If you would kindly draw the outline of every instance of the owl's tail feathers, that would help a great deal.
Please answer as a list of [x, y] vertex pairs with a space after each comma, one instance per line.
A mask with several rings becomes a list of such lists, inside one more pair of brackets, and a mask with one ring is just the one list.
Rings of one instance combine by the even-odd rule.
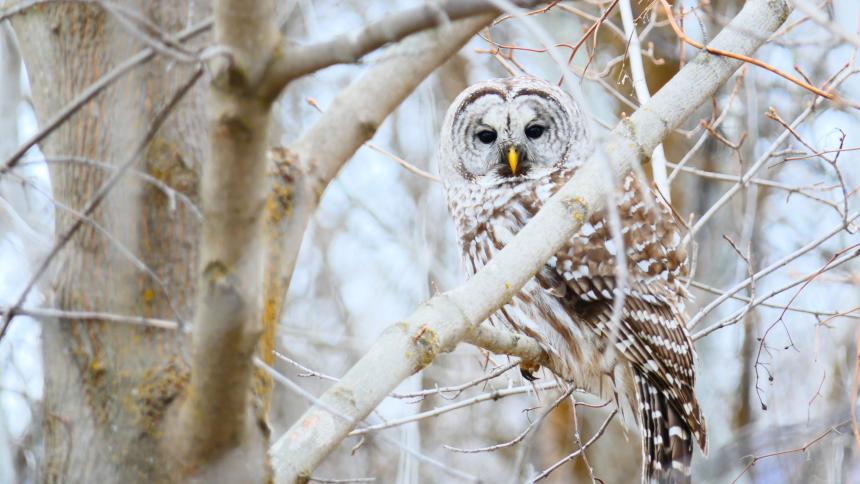
[[[643, 458], [643, 484], [689, 484], [691, 480], [691, 465], [694, 437], [689, 424], [669, 403], [667, 395], [644, 378], [637, 375], [635, 379], [639, 401], [639, 413], [642, 432]], [[704, 439], [696, 435], [697, 440], [703, 441]]]

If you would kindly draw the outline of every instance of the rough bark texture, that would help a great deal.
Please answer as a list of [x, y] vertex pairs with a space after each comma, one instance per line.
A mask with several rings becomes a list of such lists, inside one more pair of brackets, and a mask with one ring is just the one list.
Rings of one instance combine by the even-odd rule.
[[[161, 457], [162, 418], [165, 410], [185, 385], [188, 376], [175, 332], [86, 320], [46, 320], [43, 324], [45, 455], [42, 475], [46, 482], [165, 482], [174, 480]], [[85, 225], [55, 261], [50, 287], [56, 307], [72, 310], [93, 310], [172, 319], [189, 319], [196, 276], [198, 222], [192, 212], [180, 203], [173, 210], [166, 195], [155, 187], [135, 184], [132, 176], [118, 186], [92, 217], [150, 268], [164, 284], [140, 271], [90, 224]], [[144, 47], [108, 14], [96, 6], [56, 3], [33, 8], [14, 19], [32, 86], [38, 120], [49, 119], [74, 96], [114, 66]], [[81, 156], [115, 165], [124, 161], [150, 125], [153, 117], [191, 76], [192, 68], [158, 58], [138, 68], [98, 96], [40, 145], [46, 157]], [[136, 166], [196, 200], [197, 172], [205, 153], [206, 128], [201, 115], [204, 89], [198, 86], [189, 93], [160, 130]], [[51, 164], [51, 175], [56, 201], [80, 210], [110, 173], [96, 167], [73, 164]], [[144, 13], [165, 31], [177, 31], [208, 13], [199, 4], [191, 10], [185, 2], [136, 2], [128, 7]], [[57, 210], [57, 233], [61, 233], [74, 219], [66, 212]]]

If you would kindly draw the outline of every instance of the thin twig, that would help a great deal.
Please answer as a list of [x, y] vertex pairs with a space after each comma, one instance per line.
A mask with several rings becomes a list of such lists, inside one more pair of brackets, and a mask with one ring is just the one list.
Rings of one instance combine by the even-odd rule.
[[543, 411], [537, 419], [533, 421], [518, 435], [512, 440], [491, 446], [472, 449], [467, 449], [444, 445], [447, 450], [460, 453], [475, 453], [490, 452], [515, 445], [520, 442], [528, 435], [531, 430], [540, 426], [545, 418], [566, 399], [570, 396], [576, 387], [570, 386], [567, 390], [548, 407]]
[[768, 458], [793, 453], [799, 453], [804, 452], [817, 443], [832, 433], [842, 434], [838, 429], [838, 428], [848, 422], [844, 422], [829, 428], [811, 440], [803, 444], [802, 446], [790, 449], [768, 453], [758, 456], [752, 456], [752, 460], [748, 463], [739, 475], [733, 480], [731, 484], [734, 484], [757, 463], [762, 460]]
[[549, 467], [533, 478], [531, 482], [537, 482], [547, 477], [560, 466], [570, 461], [582, 453], [596, 441], [605, 431], [609, 423], [619, 411], [616, 407], [604, 421], [595, 434], [584, 444], [580, 448], [566, 456]]
[[[160, 319], [91, 311], [85, 311], [67, 310], [51, 308], [38, 308], [20, 307], [14, 310], [16, 315], [27, 316], [38, 318], [52, 318], [74, 320], [99, 320], [103, 321], [145, 326], [155, 328], [169, 330], [176, 330], [180, 326], [174, 321]], [[10, 312], [12, 308], [8, 307], [0, 307], [0, 314], [6, 314]]]
[[547, 381], [534, 386], [530, 385], [526, 385], [489, 392], [452, 404], [398, 419], [379, 424], [353, 430], [347, 435], [352, 436], [361, 435], [372, 432], [397, 426], [431, 417], [434, 417], [455, 410], [467, 407], [481, 402], [490, 401], [494, 401], [508, 396], [529, 393], [535, 389], [542, 390], [552, 389], [560, 386], [556, 381]]
[[676, 22], [670, 7], [666, 0], [659, 0], [666, 14], [670, 24], [678, 37], [690, 45], [699, 49], [704, 50], [712, 54], [731, 58], [755, 65], [765, 69], [821, 97], [833, 101], [837, 98], [833, 93], [825, 91], [779, 70], [768, 64], [754, 58], [743, 55], [709, 47], [702, 44], [688, 37], [679, 27]]

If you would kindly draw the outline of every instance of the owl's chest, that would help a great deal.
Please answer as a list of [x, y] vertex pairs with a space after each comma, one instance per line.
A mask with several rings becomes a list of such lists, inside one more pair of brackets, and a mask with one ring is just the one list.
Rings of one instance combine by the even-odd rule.
[[[577, 317], [567, 300], [558, 297], [541, 285], [537, 278], [532, 278], [513, 299], [490, 317], [491, 323], [536, 338], [544, 347], [555, 355], [561, 366], [564, 378], [576, 381], [578, 385], [596, 390], [600, 390], [602, 377], [611, 369], [612, 363], [604, 361], [605, 341], [589, 325]], [[486, 225], [467, 240], [463, 240], [464, 263], [470, 276], [479, 270], [514, 237], [527, 221], [520, 222], [515, 216], [489, 217]]]

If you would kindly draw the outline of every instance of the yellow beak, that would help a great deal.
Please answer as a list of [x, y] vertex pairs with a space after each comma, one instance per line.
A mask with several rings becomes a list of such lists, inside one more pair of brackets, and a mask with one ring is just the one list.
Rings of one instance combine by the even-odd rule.
[[512, 174], [516, 174], [518, 165], [519, 157], [517, 152], [514, 147], [510, 147], [508, 151], [507, 156], [508, 162], [511, 169]]

